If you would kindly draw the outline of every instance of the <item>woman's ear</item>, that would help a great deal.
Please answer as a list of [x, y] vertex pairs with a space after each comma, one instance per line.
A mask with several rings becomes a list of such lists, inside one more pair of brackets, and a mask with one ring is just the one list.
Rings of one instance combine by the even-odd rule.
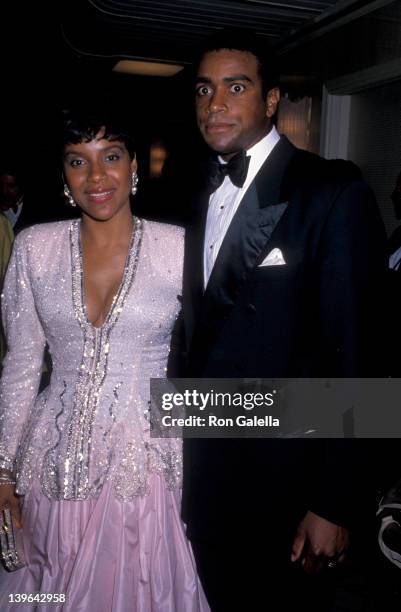
[[131, 162], [130, 165], [131, 172], [133, 173], [137, 171], [137, 162], [136, 157], [134, 157]]

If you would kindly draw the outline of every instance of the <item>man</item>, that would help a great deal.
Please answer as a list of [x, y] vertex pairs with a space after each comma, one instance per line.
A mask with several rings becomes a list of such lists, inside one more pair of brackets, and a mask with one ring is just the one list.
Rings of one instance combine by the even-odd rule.
[[11, 169], [4, 168], [0, 172], [0, 209], [10, 222], [12, 227], [16, 232], [19, 228], [20, 218], [23, 208], [23, 197], [21, 185], [15, 172]]
[[[387, 245], [389, 272], [389, 279], [390, 299], [388, 311], [387, 315], [393, 323], [389, 330], [387, 352], [389, 356], [390, 366], [389, 370], [392, 376], [397, 377], [401, 376], [400, 350], [401, 342], [401, 325], [400, 321], [401, 303], [401, 225], [399, 225], [389, 237]], [[396, 179], [395, 185], [390, 197], [393, 203], [394, 213], [397, 220], [401, 219], [401, 171]]]
[[[0, 293], [1, 293], [3, 282], [7, 268], [11, 252], [12, 245], [14, 237], [12, 228], [10, 222], [0, 210]], [[1, 371], [1, 365], [6, 350], [4, 334], [3, 333], [1, 317], [0, 318], [0, 373]]]
[[[401, 271], [401, 226], [399, 226], [391, 235], [388, 242], [389, 264], [390, 269], [397, 271]], [[394, 212], [397, 219], [401, 219], [401, 172], [397, 177], [394, 189], [390, 196], [394, 206]]]
[[[187, 231], [184, 279], [183, 311], [187, 349], [188, 377], [322, 377], [365, 376], [374, 370], [370, 349], [374, 344], [370, 315], [375, 297], [375, 283], [385, 269], [385, 234], [373, 197], [354, 166], [345, 162], [330, 162], [298, 150], [276, 132], [273, 122], [280, 96], [273, 52], [260, 48], [257, 37], [243, 32], [221, 31], [206, 46], [198, 65], [196, 81], [196, 109], [198, 126], [203, 138], [229, 172], [212, 164], [213, 186], [199, 196], [198, 215]], [[348, 528], [352, 522], [353, 476], [352, 447], [343, 440], [250, 440], [185, 439], [183, 512], [199, 570], [212, 610], [287, 610], [292, 604], [322, 611], [326, 609], [321, 597], [313, 607], [319, 584], [307, 574], [336, 572], [344, 560], [348, 546]], [[247, 160], [238, 173], [238, 162], [246, 152]], [[230, 179], [232, 159], [238, 174]]]

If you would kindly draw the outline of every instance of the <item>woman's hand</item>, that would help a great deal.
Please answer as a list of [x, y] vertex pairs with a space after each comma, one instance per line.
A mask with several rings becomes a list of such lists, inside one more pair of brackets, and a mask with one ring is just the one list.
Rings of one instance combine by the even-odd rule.
[[2, 512], [5, 508], [9, 508], [15, 525], [18, 529], [22, 527], [20, 504], [19, 498], [15, 494], [15, 484], [2, 484], [0, 487], [0, 512]]

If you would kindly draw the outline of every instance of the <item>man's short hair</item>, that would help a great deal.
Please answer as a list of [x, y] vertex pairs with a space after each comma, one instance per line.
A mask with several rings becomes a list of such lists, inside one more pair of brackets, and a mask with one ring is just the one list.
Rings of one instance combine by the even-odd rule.
[[240, 28], [226, 28], [214, 31], [201, 45], [201, 48], [198, 50], [195, 62], [196, 71], [204, 55], [208, 52], [221, 50], [223, 49], [245, 51], [251, 53], [256, 57], [258, 65], [258, 69], [262, 82], [262, 92], [264, 99], [270, 89], [279, 86], [279, 75], [278, 60], [275, 51], [266, 39], [266, 38], [249, 30]]

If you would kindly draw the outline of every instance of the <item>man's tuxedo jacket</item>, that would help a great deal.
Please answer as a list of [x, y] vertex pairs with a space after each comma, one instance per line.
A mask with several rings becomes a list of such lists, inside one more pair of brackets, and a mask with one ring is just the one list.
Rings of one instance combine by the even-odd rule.
[[[203, 285], [203, 250], [208, 201], [208, 193], [199, 194], [196, 214], [187, 231], [184, 270], [183, 313], [186, 343], [186, 376], [215, 378], [266, 377], [359, 377], [382, 374], [377, 368], [376, 340], [380, 322], [377, 304], [385, 271], [385, 233], [373, 196], [354, 165], [343, 161], [328, 161], [293, 147], [285, 137], [281, 137], [245, 194], [227, 232], [205, 291]], [[348, 440], [254, 440], [191, 439], [184, 443], [184, 483], [183, 516], [190, 536], [197, 538], [238, 532], [239, 525], [255, 525], [261, 520], [277, 526], [283, 517], [289, 539], [300, 519], [308, 509], [337, 524], [347, 525], [350, 520], [351, 498], [355, 487], [351, 446]], [[281, 250], [285, 265], [259, 266], [273, 249]]]

